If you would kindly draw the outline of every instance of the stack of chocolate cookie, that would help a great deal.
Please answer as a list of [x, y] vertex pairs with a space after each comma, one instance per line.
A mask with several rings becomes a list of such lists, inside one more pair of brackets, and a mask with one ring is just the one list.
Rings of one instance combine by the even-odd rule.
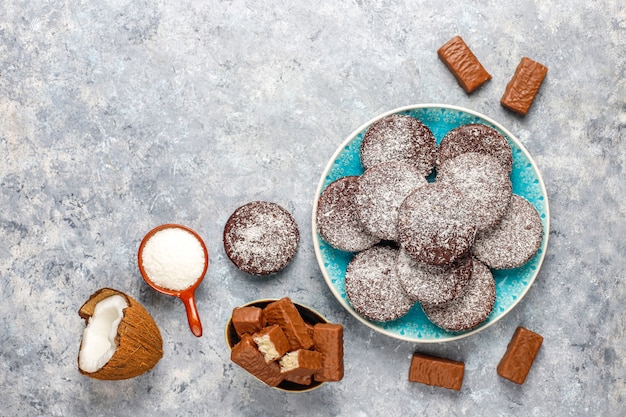
[[474, 328], [487, 319], [495, 303], [496, 289], [491, 269], [507, 269], [519, 267], [531, 259], [540, 246], [543, 238], [543, 227], [538, 212], [528, 201], [512, 193], [510, 175], [513, 164], [511, 149], [505, 138], [493, 128], [480, 124], [463, 125], [448, 132], [437, 146], [433, 133], [420, 121], [408, 115], [393, 114], [374, 122], [363, 136], [360, 152], [364, 173], [359, 176], [343, 177], [330, 184], [320, 195], [316, 213], [318, 233], [330, 245], [341, 250], [356, 253], [347, 267], [345, 278], [346, 295], [354, 310], [369, 320], [388, 321], [400, 318], [418, 302], [433, 324], [449, 331], [460, 331]]

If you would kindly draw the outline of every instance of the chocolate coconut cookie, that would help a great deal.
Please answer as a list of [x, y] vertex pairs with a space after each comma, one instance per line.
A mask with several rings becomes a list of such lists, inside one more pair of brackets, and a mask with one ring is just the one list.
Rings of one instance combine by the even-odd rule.
[[370, 320], [383, 322], [397, 319], [405, 315], [415, 303], [408, 297], [402, 289], [396, 275], [395, 266], [398, 250], [390, 247], [378, 245], [357, 254], [348, 265], [345, 276], [345, 287], [348, 300], [354, 309], [361, 315]]
[[351, 252], [358, 252], [366, 249], [378, 243], [380, 239], [367, 232], [359, 221], [355, 208], [354, 195], [358, 187], [358, 176], [347, 176], [332, 182], [322, 193], [318, 201], [316, 216], [317, 229], [323, 239], [332, 246], [338, 249]]
[[540, 216], [534, 206], [522, 197], [513, 194], [507, 210], [501, 221], [493, 227], [477, 234], [472, 250], [474, 255], [488, 266], [495, 269], [509, 269], [518, 267], [529, 261], [540, 247], [543, 236], [543, 228]]
[[475, 238], [476, 228], [473, 223], [469, 221], [470, 217], [464, 201], [464, 196], [453, 185], [434, 182], [414, 190], [404, 201], [398, 211], [398, 241], [403, 249], [413, 258], [421, 262], [439, 266], [449, 264], [460, 258], [468, 252]]
[[495, 129], [485, 125], [479, 124], [470, 124], [461, 126], [450, 131], [443, 137], [438, 147], [436, 163], [437, 169], [446, 161], [467, 152], [475, 152], [493, 156], [510, 172], [512, 168], [512, 154], [510, 146], [505, 138]]
[[467, 152], [448, 160], [443, 163], [437, 174], [437, 182], [455, 186], [462, 194], [466, 207], [470, 208], [470, 216], [468, 220], [473, 222], [479, 230], [484, 230], [495, 225], [503, 217], [511, 198], [512, 186], [509, 173], [496, 158], [490, 155], [473, 152]]
[[260, 201], [256, 201], [244, 205], [235, 210], [228, 220], [224, 229], [223, 238], [225, 251], [230, 260], [242, 271], [256, 275], [267, 275], [280, 271], [291, 261], [295, 254], [299, 243], [299, 233], [297, 225], [291, 214], [283, 208], [275, 203]]
[[360, 150], [361, 162], [366, 170], [380, 163], [393, 160], [405, 161], [416, 166], [422, 175], [426, 176], [433, 170], [436, 154], [436, 140], [429, 128], [415, 118], [404, 115], [394, 114], [383, 118], [373, 123], [364, 135]]
[[435, 266], [416, 261], [401, 248], [398, 257], [396, 267], [396, 272], [401, 286], [411, 299], [422, 304], [437, 305], [442, 305], [453, 300], [462, 294], [465, 287], [470, 280], [472, 272], [472, 257], [468, 254], [456, 262], [445, 266]]
[[451, 302], [441, 306], [437, 306], [421, 305], [428, 319], [436, 325], [448, 331], [457, 331], [470, 330], [485, 321], [491, 312], [495, 303], [496, 295], [495, 281], [491, 272], [488, 267], [474, 258], [472, 276], [462, 295]]
[[387, 161], [379, 164], [369, 169], [359, 178], [354, 200], [358, 217], [366, 231], [380, 239], [393, 240], [397, 239], [397, 218], [398, 208], [406, 197], [415, 189], [427, 184], [426, 179], [416, 166], [402, 161]]

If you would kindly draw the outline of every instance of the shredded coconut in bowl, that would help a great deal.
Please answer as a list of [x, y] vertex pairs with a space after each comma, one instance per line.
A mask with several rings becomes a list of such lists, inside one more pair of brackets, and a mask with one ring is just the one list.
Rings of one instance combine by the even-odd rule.
[[142, 260], [143, 268], [150, 280], [156, 285], [167, 289], [180, 291], [190, 287], [201, 277], [207, 260], [202, 246], [198, 239], [191, 233], [181, 228], [173, 227], [158, 231], [148, 239], [142, 251]]

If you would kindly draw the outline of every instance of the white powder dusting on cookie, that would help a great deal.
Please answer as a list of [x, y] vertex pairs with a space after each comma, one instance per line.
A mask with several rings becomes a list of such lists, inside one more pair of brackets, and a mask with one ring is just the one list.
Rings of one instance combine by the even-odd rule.
[[277, 204], [263, 201], [255, 201], [240, 207], [231, 215], [226, 224], [223, 237], [225, 250], [228, 257], [237, 267], [245, 272], [257, 275], [268, 275], [282, 270], [294, 257], [298, 246], [300, 237], [297, 224], [291, 214]]

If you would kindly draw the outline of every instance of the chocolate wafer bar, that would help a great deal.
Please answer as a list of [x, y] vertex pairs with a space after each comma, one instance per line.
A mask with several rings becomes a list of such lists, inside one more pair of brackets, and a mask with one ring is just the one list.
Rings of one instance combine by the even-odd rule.
[[284, 376], [284, 380], [287, 381], [302, 385], [308, 386], [312, 384], [313, 382], [313, 376], [311, 375], [293, 375], [289, 373], [285, 373]]
[[526, 115], [548, 71], [547, 67], [524, 56], [519, 64], [513, 77], [507, 85], [504, 94], [501, 99], [501, 104], [505, 107], [522, 115]]
[[304, 321], [292, 301], [287, 297], [268, 304], [263, 310], [267, 323], [271, 325], [275, 324], [280, 326], [284, 332], [290, 344], [290, 350], [294, 351], [302, 348], [307, 349], [313, 347], [313, 340], [310, 336]]
[[282, 372], [291, 376], [308, 376], [312, 375], [322, 367], [322, 355], [320, 352], [302, 349], [300, 349], [286, 354], [279, 360], [280, 367]]
[[321, 382], [326, 381], [340, 381], [344, 375], [344, 363], [343, 359], [344, 355], [343, 340], [343, 326], [339, 324], [319, 323], [313, 327], [313, 338], [315, 350], [322, 353], [322, 368], [314, 374], [314, 379]]
[[409, 381], [456, 390], [461, 390], [464, 373], [464, 363], [442, 358], [421, 354], [417, 352], [413, 354], [409, 372]]
[[238, 344], [234, 346], [231, 352], [231, 360], [249, 372], [260, 380], [271, 386], [277, 386], [283, 381], [284, 376], [281, 372], [281, 368], [277, 362], [266, 363], [264, 356], [258, 349], [251, 335], [245, 333]]
[[497, 373], [502, 377], [510, 380], [518, 384], [523, 384], [538, 352], [542, 344], [543, 337], [525, 328], [520, 326], [516, 330], [509, 343], [506, 351], [497, 368]]
[[265, 360], [267, 362], [271, 362], [278, 359], [289, 351], [290, 345], [281, 327], [277, 325], [273, 325], [264, 328], [260, 332], [253, 334], [253, 339], [256, 344], [259, 351], [264, 354]]
[[439, 48], [437, 52], [439, 57], [456, 78], [459, 85], [469, 94], [486, 82], [492, 78], [460, 36], [456, 36]]
[[232, 316], [232, 323], [238, 336], [241, 337], [244, 333], [253, 334], [259, 331], [265, 327], [266, 321], [261, 308], [252, 306], [245, 307], [237, 307], [233, 309]]

